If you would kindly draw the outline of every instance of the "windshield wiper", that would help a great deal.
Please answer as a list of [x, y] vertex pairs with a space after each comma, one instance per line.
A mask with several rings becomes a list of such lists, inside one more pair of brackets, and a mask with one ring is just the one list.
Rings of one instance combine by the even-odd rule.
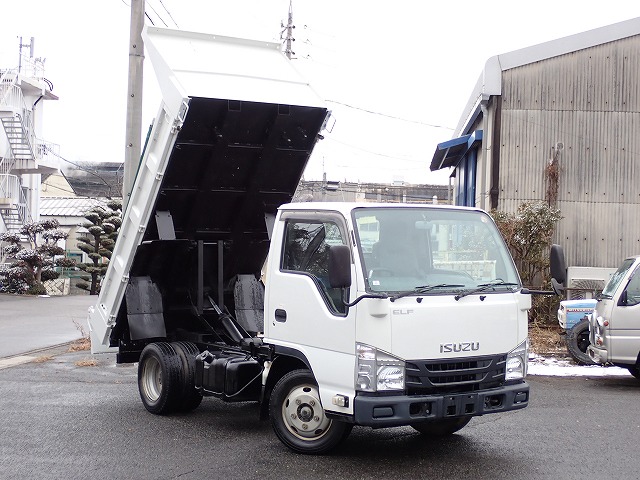
[[491, 282], [482, 284], [478, 284], [477, 288], [471, 289], [472, 290], [463, 291], [459, 293], [454, 297], [456, 301], [468, 295], [482, 292], [493, 288], [497, 286], [517, 286], [517, 283], [506, 282], [501, 279], [497, 279]]
[[463, 284], [446, 284], [442, 284], [430, 285], [419, 286], [414, 288], [413, 290], [402, 292], [390, 297], [390, 300], [393, 302], [398, 299], [408, 296], [413, 295], [417, 295], [421, 294], [426, 293], [437, 288], [448, 288], [463, 287]]

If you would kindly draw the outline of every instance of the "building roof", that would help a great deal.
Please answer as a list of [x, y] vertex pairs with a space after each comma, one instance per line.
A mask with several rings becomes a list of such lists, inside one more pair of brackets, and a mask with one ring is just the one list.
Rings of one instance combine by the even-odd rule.
[[458, 137], [468, 133], [467, 129], [472, 125], [480, 112], [482, 102], [488, 100], [490, 96], [502, 94], [502, 72], [514, 68], [603, 44], [630, 37], [640, 34], [640, 17], [639, 17], [550, 41], [491, 57], [487, 60], [462, 114], [452, 138]]
[[101, 206], [105, 207], [109, 200], [106, 198], [69, 197], [41, 197], [40, 202], [40, 216], [83, 217], [85, 212], [96, 206]]

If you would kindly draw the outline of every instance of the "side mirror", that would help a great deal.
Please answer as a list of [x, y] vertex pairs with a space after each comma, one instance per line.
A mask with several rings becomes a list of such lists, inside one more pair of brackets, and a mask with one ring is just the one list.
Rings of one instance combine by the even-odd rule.
[[329, 281], [331, 288], [346, 288], [351, 286], [351, 254], [349, 246], [345, 245], [332, 245], [329, 249], [328, 269]]
[[550, 268], [552, 288], [556, 295], [560, 295], [564, 292], [566, 279], [566, 264], [563, 250], [561, 246], [553, 243], [550, 250]]

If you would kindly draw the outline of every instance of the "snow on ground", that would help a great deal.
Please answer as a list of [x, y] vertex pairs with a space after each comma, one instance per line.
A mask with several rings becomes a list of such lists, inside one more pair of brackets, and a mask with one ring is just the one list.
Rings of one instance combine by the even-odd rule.
[[631, 375], [627, 369], [611, 366], [604, 367], [599, 365], [581, 366], [577, 365], [569, 359], [564, 359], [549, 357], [544, 357], [531, 352], [529, 356], [528, 371], [528, 375], [555, 376], [629, 376]]

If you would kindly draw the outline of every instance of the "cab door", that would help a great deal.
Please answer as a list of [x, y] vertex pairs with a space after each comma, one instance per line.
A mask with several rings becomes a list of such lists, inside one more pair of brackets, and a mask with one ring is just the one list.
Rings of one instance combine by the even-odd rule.
[[333, 245], [347, 244], [347, 228], [343, 217], [336, 213], [302, 212], [287, 212], [280, 217], [279, 223], [274, 230], [273, 244], [280, 246], [279, 256], [272, 249], [268, 272], [265, 320], [265, 333], [270, 338], [316, 348], [348, 353], [354, 351], [354, 307], [348, 309], [343, 302], [344, 290], [330, 287], [328, 269], [329, 248]]
[[[328, 281], [328, 252], [331, 245], [348, 244], [349, 235], [344, 217], [338, 213], [290, 211], [282, 214], [276, 224], [272, 241], [265, 293], [265, 342], [278, 346], [282, 353], [302, 357], [308, 364], [319, 386], [320, 397], [324, 408], [349, 413], [352, 407], [337, 407], [332, 404], [332, 397], [337, 394], [353, 396], [355, 364], [355, 332], [356, 306], [346, 307], [342, 299], [343, 291], [331, 288]], [[352, 253], [350, 265], [353, 279], [355, 274]], [[355, 294], [355, 281], [350, 290]], [[279, 253], [273, 250], [279, 248]]]

